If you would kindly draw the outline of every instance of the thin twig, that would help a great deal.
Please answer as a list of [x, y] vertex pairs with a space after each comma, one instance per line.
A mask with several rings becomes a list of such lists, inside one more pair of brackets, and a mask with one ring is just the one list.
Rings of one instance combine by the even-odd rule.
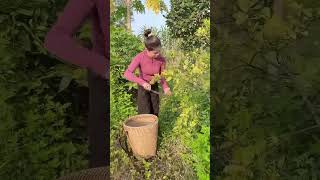
[[301, 129], [294, 132], [290, 132], [290, 133], [283, 134], [277, 137], [278, 139], [279, 137], [279, 139], [287, 136], [291, 136], [295, 135], [308, 131], [316, 128], [320, 128], [320, 125], [318, 124], [316, 125], [315, 125]]

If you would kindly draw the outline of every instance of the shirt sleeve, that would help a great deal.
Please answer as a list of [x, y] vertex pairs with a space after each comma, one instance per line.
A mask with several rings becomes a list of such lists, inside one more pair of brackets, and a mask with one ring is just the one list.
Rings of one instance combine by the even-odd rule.
[[138, 54], [134, 59], [133, 57], [133, 59], [128, 67], [125, 72], [124, 75], [125, 78], [130, 81], [133, 82], [137, 83], [142, 86], [142, 85], [147, 82], [142, 79], [134, 75], [134, 71], [138, 68], [140, 64], [140, 59]]
[[63, 12], [59, 17], [57, 21], [53, 26], [46, 36], [45, 41], [45, 47], [49, 52], [66, 61], [74, 65], [89, 69], [101, 76], [107, 79], [107, 66], [106, 68], [107, 61], [106, 57], [99, 53], [95, 52], [83, 47], [77, 43], [73, 36], [81, 27], [83, 23], [90, 14], [95, 6], [94, 0], [69, 0]]
[[[165, 91], [165, 89], [169, 88], [169, 86], [167, 82], [164, 77], [161, 76], [160, 83], [162, 87], [163, 91]], [[160, 71], [160, 75], [165, 69], [166, 64], [165, 60], [164, 60], [161, 66]]]

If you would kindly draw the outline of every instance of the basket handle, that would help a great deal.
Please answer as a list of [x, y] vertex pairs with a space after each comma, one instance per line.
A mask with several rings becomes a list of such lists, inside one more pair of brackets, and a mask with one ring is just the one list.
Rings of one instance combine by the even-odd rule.
[[[127, 134], [124, 129], [123, 127], [120, 131], [118, 140], [121, 147], [127, 154], [130, 154], [127, 142]], [[122, 140], [123, 139], [125, 140]]]
[[128, 131], [126, 131], [123, 127], [123, 130], [127, 139], [127, 141], [129, 144], [132, 149], [132, 145], [130, 144], [130, 140], [129, 136]]

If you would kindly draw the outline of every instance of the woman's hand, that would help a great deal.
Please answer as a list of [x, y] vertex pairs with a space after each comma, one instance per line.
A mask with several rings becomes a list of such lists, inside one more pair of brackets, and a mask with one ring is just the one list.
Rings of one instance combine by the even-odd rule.
[[151, 89], [151, 85], [149, 83], [145, 83], [142, 85], [144, 89], [150, 91]]
[[172, 95], [172, 93], [170, 89], [171, 88], [166, 88], [164, 91], [165, 95], [170, 96]]

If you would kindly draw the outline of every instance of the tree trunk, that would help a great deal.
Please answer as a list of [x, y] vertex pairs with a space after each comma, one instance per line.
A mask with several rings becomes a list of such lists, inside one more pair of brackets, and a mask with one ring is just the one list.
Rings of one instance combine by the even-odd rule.
[[131, 32], [131, 0], [126, 0], [127, 13], [126, 24], [127, 31]]
[[273, 11], [274, 15], [278, 16], [279, 18], [283, 19], [283, 0], [274, 0], [273, 3]]

